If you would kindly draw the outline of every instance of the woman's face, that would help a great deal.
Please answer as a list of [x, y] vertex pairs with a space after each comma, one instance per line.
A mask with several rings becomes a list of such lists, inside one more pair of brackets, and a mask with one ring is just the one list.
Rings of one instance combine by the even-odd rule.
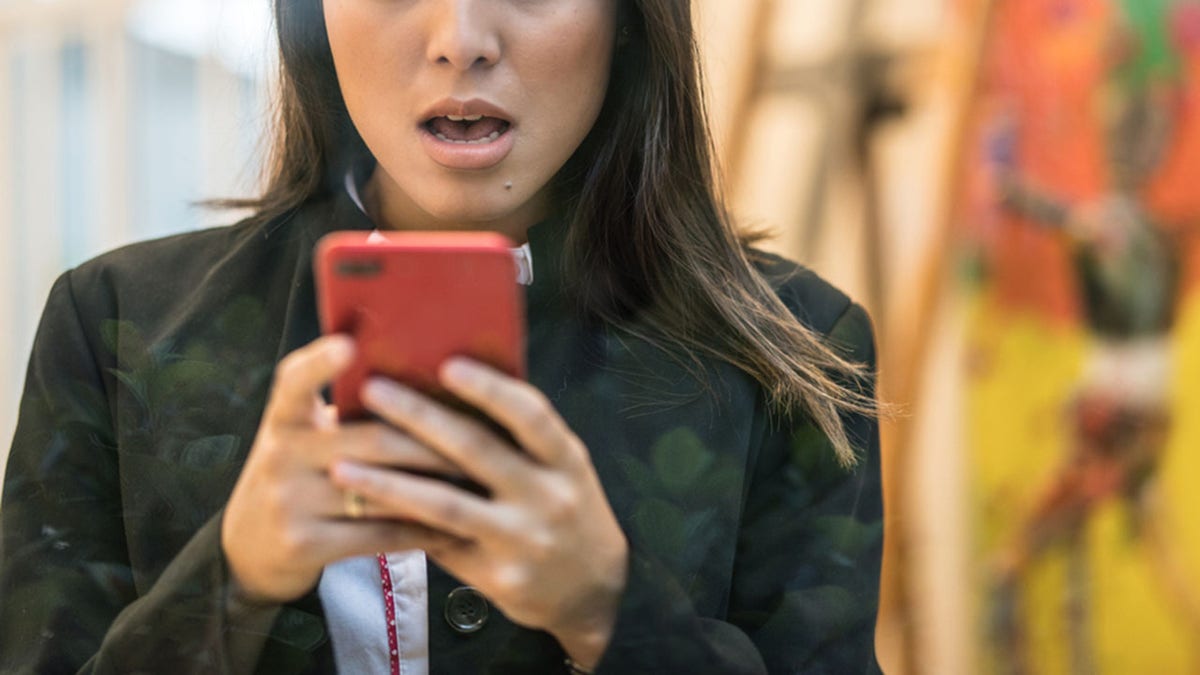
[[604, 101], [614, 47], [616, 0], [324, 0], [324, 14], [340, 88], [353, 122], [379, 164], [366, 197], [386, 226], [405, 229], [492, 229], [523, 240], [526, 228], [547, 215], [549, 208], [548, 184], [593, 127]]

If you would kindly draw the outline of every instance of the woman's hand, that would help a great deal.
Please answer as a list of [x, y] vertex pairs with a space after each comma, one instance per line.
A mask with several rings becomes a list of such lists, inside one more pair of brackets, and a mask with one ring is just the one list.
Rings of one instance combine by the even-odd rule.
[[536, 387], [461, 357], [445, 363], [439, 374], [444, 387], [507, 429], [519, 448], [480, 422], [388, 380], [373, 379], [364, 387], [363, 400], [373, 412], [434, 450], [492, 493], [489, 500], [440, 481], [395, 470], [367, 461], [337, 461], [331, 472], [336, 485], [366, 496], [368, 518], [408, 520], [449, 536], [426, 550], [444, 568], [484, 593], [514, 622], [553, 633], [573, 659], [587, 667], [595, 665], [610, 639], [626, 577], [627, 543], [604, 494], [586, 449]]
[[347, 518], [345, 492], [329, 481], [329, 466], [336, 460], [348, 458], [377, 465], [455, 475], [462, 474], [441, 456], [388, 425], [377, 423], [338, 424], [333, 408], [323, 404], [318, 391], [350, 365], [355, 347], [347, 336], [327, 336], [293, 352], [280, 362], [257, 436], [223, 515], [221, 541], [235, 587], [246, 600], [265, 603], [290, 601], [307, 593], [317, 582], [324, 566], [339, 559], [386, 550], [432, 549], [456, 542], [452, 538], [416, 524]]

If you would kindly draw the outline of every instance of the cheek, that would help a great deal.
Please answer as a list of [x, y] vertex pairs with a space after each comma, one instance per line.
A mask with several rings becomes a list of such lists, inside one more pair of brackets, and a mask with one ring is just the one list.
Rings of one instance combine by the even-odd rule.
[[361, 13], [336, 0], [331, 1], [327, 0], [325, 4], [327, 32], [339, 85], [348, 108], [354, 116], [357, 112], [357, 99], [361, 91], [369, 88], [372, 69], [362, 67], [369, 60], [369, 49], [367, 45], [371, 38], [365, 27]]
[[351, 78], [360, 69], [356, 66], [363, 58], [363, 42], [369, 40], [369, 18], [358, 4], [341, 0], [324, 0], [323, 7], [327, 36], [340, 82]]
[[544, 33], [542, 39], [525, 41], [517, 58], [527, 66], [521, 69], [532, 107], [557, 135], [571, 134], [581, 141], [598, 115], [606, 94], [612, 58], [612, 36], [603, 29], [598, 31], [596, 21], [578, 20]]
[[419, 49], [414, 48], [411, 41], [396, 40], [395, 35], [405, 33], [405, 26], [399, 24], [395, 15], [372, 9], [372, 3], [325, 0], [325, 11], [327, 32], [339, 85], [349, 112], [357, 125], [371, 126], [386, 114], [390, 117], [402, 111], [395, 103], [407, 97], [412, 84], [396, 74], [416, 73], [412, 59], [419, 57]]
[[604, 70], [611, 55], [612, 36], [604, 34], [607, 29], [603, 23], [594, 23], [589, 18], [572, 18], [568, 20], [560, 21], [541, 27], [536, 35], [528, 35], [513, 46], [529, 64], [529, 70], [544, 76], [565, 75], [575, 72]]

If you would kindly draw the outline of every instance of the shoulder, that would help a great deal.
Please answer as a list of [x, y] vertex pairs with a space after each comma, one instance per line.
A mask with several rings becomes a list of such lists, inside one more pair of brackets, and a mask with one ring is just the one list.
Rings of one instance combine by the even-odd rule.
[[810, 269], [776, 254], [752, 248], [746, 251], [752, 264], [784, 304], [800, 322], [809, 328], [823, 334], [828, 334], [835, 324], [853, 305], [851, 299], [842, 291]]
[[869, 362], [874, 360], [874, 340], [872, 323], [866, 310], [845, 293], [810, 269], [778, 255], [752, 248], [747, 251], [751, 262], [795, 318], [808, 328], [824, 336], [833, 345], [839, 347], [843, 354], [856, 361]]
[[263, 222], [246, 221], [153, 239], [122, 246], [91, 259], [64, 273], [58, 282], [67, 288], [81, 309], [92, 309], [110, 316], [132, 313], [147, 315], [176, 313], [199, 297], [217, 297], [236, 289], [251, 289], [266, 283], [271, 276], [291, 272], [302, 246], [296, 245], [306, 236], [302, 228], [282, 227], [286, 221], [280, 220]]
[[264, 243], [262, 228], [236, 224], [188, 232], [125, 245], [102, 254], [79, 265], [67, 273], [75, 284], [90, 285], [94, 283], [109, 285], [138, 287], [144, 290], [164, 286], [185, 286], [196, 281], [224, 261], [256, 252]]

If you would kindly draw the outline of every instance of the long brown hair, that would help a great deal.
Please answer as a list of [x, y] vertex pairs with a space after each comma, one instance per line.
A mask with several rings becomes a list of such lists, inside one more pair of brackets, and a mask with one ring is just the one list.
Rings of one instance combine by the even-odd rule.
[[[842, 465], [851, 466], [857, 459], [839, 416], [846, 413], [875, 414], [877, 407], [865, 385], [870, 374], [842, 356], [794, 318], [750, 260], [750, 236], [739, 235], [718, 200], [690, 3], [685, 0], [619, 0], [619, 37], [609, 89], [599, 120], [587, 139], [554, 180], [568, 228], [565, 257], [567, 278], [588, 280], [572, 289], [583, 313], [629, 331], [627, 317], [636, 312], [641, 336], [660, 346], [682, 348], [685, 354], [709, 354], [741, 368], [764, 386], [776, 411], [802, 410], [827, 435]], [[274, 0], [274, 11], [282, 58], [276, 128], [265, 191], [258, 199], [225, 201], [223, 205], [254, 208], [256, 221], [272, 220], [338, 190], [348, 165], [370, 155], [350, 120], [337, 82], [320, 0]]]

